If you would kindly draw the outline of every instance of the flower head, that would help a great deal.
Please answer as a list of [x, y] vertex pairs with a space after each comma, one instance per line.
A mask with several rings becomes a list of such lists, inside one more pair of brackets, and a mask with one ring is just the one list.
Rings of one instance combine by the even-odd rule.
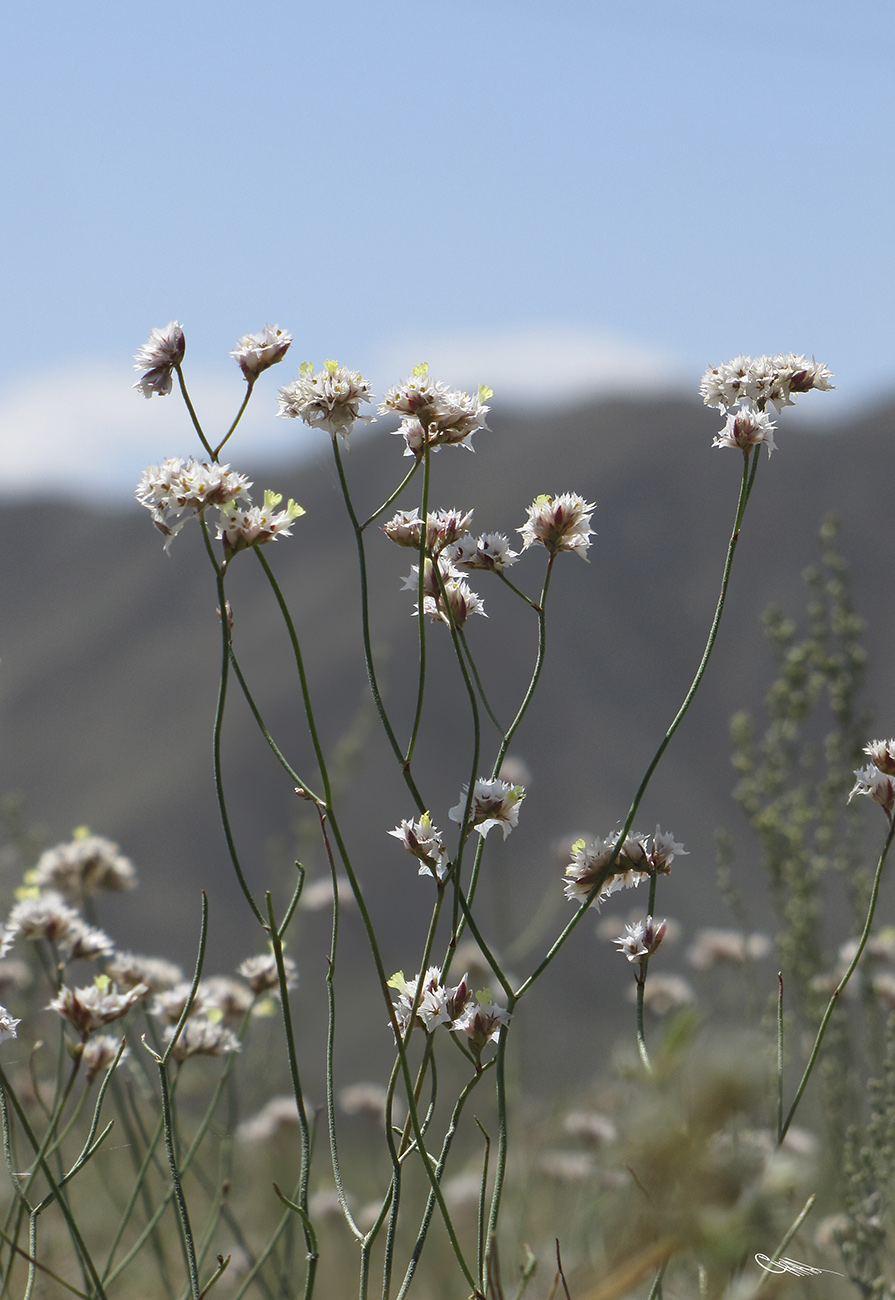
[[[121, 1039], [111, 1034], [96, 1034], [83, 1045], [82, 1060], [86, 1073], [86, 1080], [88, 1084], [93, 1082], [99, 1074], [105, 1072], [115, 1062], [121, 1047]], [[122, 1052], [119, 1061], [127, 1055], [127, 1047]]]
[[863, 752], [869, 756], [872, 764], [882, 772], [888, 775], [895, 775], [895, 739], [887, 740], [874, 740], [865, 745]]
[[891, 817], [895, 806], [895, 776], [881, 770], [874, 764], [870, 764], [855, 771], [856, 783], [849, 795], [848, 802], [856, 795], [866, 795], [882, 806], [887, 816]]
[[79, 900], [103, 891], [117, 892], [134, 888], [136, 884], [136, 872], [131, 862], [121, 854], [118, 845], [107, 839], [85, 832], [76, 832], [73, 840], [45, 851], [39, 859], [31, 879], [42, 889], [55, 889], [71, 900]]
[[474, 432], [481, 428], [487, 429], [485, 416], [490, 408], [485, 403], [494, 394], [483, 384], [474, 396], [448, 388], [445, 384], [432, 382], [428, 376], [428, 363], [420, 363], [405, 382], [388, 390], [379, 409], [382, 415], [393, 410], [403, 417], [397, 433], [405, 438], [405, 454], [421, 459], [427, 449], [436, 450], [443, 444], [463, 445], [472, 450], [470, 441]]
[[[473, 510], [463, 511], [452, 509], [444, 509], [427, 514], [425, 547], [429, 555], [437, 555], [447, 547], [454, 545], [465, 532], [472, 518]], [[422, 523], [418, 511], [399, 511], [383, 527], [386, 536], [398, 545], [419, 549], [421, 539]]]
[[388, 834], [400, 840], [408, 852], [420, 862], [418, 875], [429, 875], [442, 882], [450, 871], [450, 863], [441, 835], [426, 811], [418, 821], [404, 820]]
[[742, 354], [730, 361], [708, 369], [701, 380], [700, 391], [705, 404], [725, 411], [741, 403], [749, 403], [762, 412], [770, 402], [779, 412], [785, 406], [793, 405], [793, 396], [815, 389], [823, 391], [830, 390], [832, 374], [826, 366], [804, 356], [789, 354], [765, 355], [754, 359]]
[[[517, 824], [521, 802], [525, 797], [525, 789], [520, 785], [513, 785], [499, 779], [491, 780], [481, 778], [476, 781], [473, 794], [469, 826], [484, 838], [493, 827], [500, 826], [504, 839]], [[450, 819], [463, 826], [468, 798], [468, 786], [464, 786], [460, 802], [448, 812]]]
[[163, 329], [153, 328], [148, 340], [135, 355], [135, 369], [146, 371], [134, 387], [140, 390], [147, 399], [154, 394], [167, 395], [172, 389], [172, 372], [182, 362], [185, 351], [185, 337], [180, 323], [174, 319]]
[[467, 532], [447, 548], [448, 559], [459, 569], [484, 569], [499, 573], [516, 562], [520, 554], [511, 549], [506, 536], [497, 532], [484, 534], [477, 539], [472, 534]]
[[282, 495], [266, 489], [263, 506], [252, 506], [242, 511], [234, 503], [221, 507], [222, 518], [218, 524], [217, 538], [222, 539], [227, 560], [239, 551], [255, 545], [265, 544], [281, 536], [291, 536], [291, 526], [293, 521], [306, 512], [290, 498], [286, 507], [280, 511], [275, 510], [282, 500]]
[[585, 551], [589, 548], [593, 531], [590, 527], [591, 513], [595, 508], [594, 503], [588, 503], [577, 494], [565, 493], [554, 498], [548, 495], [539, 495], [527, 510], [528, 519], [525, 525], [517, 530], [523, 538], [523, 550], [539, 542], [553, 555], [561, 551], [571, 551], [586, 559]]
[[253, 384], [260, 373], [282, 360], [293, 340], [291, 335], [277, 326], [266, 325], [260, 333], [243, 335], [238, 341], [236, 348], [230, 354], [238, 363], [247, 382]]
[[5, 927], [0, 955], [5, 955], [17, 937], [33, 941], [44, 939], [62, 949], [84, 925], [77, 911], [66, 903], [60, 893], [53, 891], [40, 892], [35, 888], [27, 891], [11, 909]]
[[[279, 982], [275, 956], [271, 953], [254, 956], [243, 961], [238, 969], [238, 973], [246, 980], [254, 994], [279, 990]], [[298, 982], [298, 973], [294, 960], [284, 956], [283, 961], [287, 988], [294, 988]]]
[[125, 1015], [132, 1005], [148, 991], [146, 985], [139, 985], [120, 995], [107, 976], [97, 976], [92, 985], [80, 988], [61, 987], [58, 994], [48, 1005], [47, 1009], [56, 1011], [61, 1017], [68, 1020], [84, 1039], [103, 1026]]
[[183, 972], [179, 966], [160, 958], [144, 957], [125, 952], [118, 952], [113, 955], [107, 965], [107, 972], [119, 987], [128, 989], [140, 984], [145, 984], [150, 991], [155, 992], [172, 988], [183, 982]]
[[153, 522], [166, 538], [166, 550], [187, 518], [200, 514], [210, 506], [227, 507], [239, 499], [249, 501], [248, 490], [252, 483], [244, 476], [229, 470], [229, 465], [219, 465], [193, 459], [171, 458], [160, 465], [151, 465], [144, 472], [136, 490], [137, 500], [151, 511]]
[[769, 455], [776, 449], [773, 432], [776, 426], [766, 414], [746, 404], [729, 412], [724, 427], [715, 438], [712, 445], [718, 447], [739, 448], [748, 452], [752, 447], [763, 443], [767, 446]]
[[453, 1030], [464, 1032], [475, 1048], [480, 1051], [489, 1041], [497, 1042], [502, 1026], [509, 1023], [511, 1016], [509, 1012], [494, 1001], [486, 989], [469, 999], [463, 1012], [453, 1020], [451, 1026]]
[[18, 1019], [11, 1017], [5, 1007], [0, 1006], [0, 1043], [8, 1039], [17, 1037], [16, 1028], [21, 1021]]
[[627, 837], [613, 862], [612, 860], [618, 836], [610, 836], [596, 840], [589, 845], [581, 838], [572, 845], [570, 862], [566, 869], [565, 897], [584, 903], [598, 883], [602, 882], [598, 894], [591, 902], [591, 906], [597, 906], [613, 893], [621, 889], [635, 887], [655, 874], [669, 874], [672, 861], [677, 855], [687, 855], [682, 845], [675, 842], [671, 833], [662, 833], [658, 825], [654, 834], [647, 836], [636, 833]]
[[[423, 606], [425, 615], [432, 621], [462, 628], [470, 615], [475, 613], [486, 617], [482, 600], [468, 585], [444, 552], [436, 560], [442, 585], [437, 581], [433, 560], [426, 558], [424, 568], [424, 591]], [[402, 590], [419, 591], [419, 565], [414, 565], [409, 575], [404, 579]], [[419, 604], [414, 607], [414, 612], [418, 614]]]
[[613, 941], [619, 946], [620, 951], [630, 962], [639, 961], [655, 952], [664, 937], [667, 926], [666, 920], [656, 924], [650, 915], [644, 920], [625, 925], [625, 933]]
[[280, 389], [278, 415], [303, 420], [308, 426], [325, 428], [333, 436], [348, 437], [357, 421], [372, 422], [373, 417], [360, 415], [360, 404], [371, 402], [370, 387], [360, 373], [340, 366], [336, 361], [326, 360], [323, 370], [315, 373], [312, 362], [304, 362], [299, 368], [299, 379]]
[[[198, 1016], [187, 1019], [172, 1049], [172, 1054], [177, 1061], [181, 1063], [193, 1056], [200, 1055], [217, 1056], [241, 1050], [241, 1045], [235, 1033], [219, 1020], [211, 1020], [203, 1016]], [[170, 1042], [176, 1031], [176, 1025], [169, 1025], [165, 1031], [166, 1041]]]

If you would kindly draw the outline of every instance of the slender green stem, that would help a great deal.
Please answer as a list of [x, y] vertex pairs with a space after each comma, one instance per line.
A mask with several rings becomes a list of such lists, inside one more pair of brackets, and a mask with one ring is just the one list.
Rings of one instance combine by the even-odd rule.
[[777, 1136], [778, 1145], [782, 1139], [783, 1119], [784, 1058], [784, 984], [782, 971], [778, 971], [777, 1028]]
[[588, 897], [560, 933], [545, 956], [516, 993], [518, 998], [523, 997], [551, 963], [559, 951], [580, 923], [611, 872], [616, 858], [630, 830], [644, 795], [654, 773], [672, 738], [683, 720], [702, 681], [715, 644], [725, 604], [733, 562], [745, 510], [751, 491], [758, 465], [758, 457], [747, 452], [744, 456], [744, 465], [734, 524], [727, 550], [720, 591], [707, 641], [698, 669], [681, 705], [647, 768], [632, 802], [615, 846], [615, 850], [604, 874], [596, 882]]
[[398, 486], [381, 506], [358, 527], [363, 531], [389, 508], [395, 501], [409, 483], [417, 471], [421, 462], [416, 459], [413, 466]]
[[[428, 501], [430, 481], [430, 460], [427, 448], [424, 460], [424, 474], [420, 515], [421, 521], [418, 553], [417, 610], [419, 661], [417, 700], [410, 738], [403, 759], [404, 768], [409, 771], [422, 717], [426, 680], [427, 652], [425, 597], [425, 583], [428, 548]], [[444, 591], [436, 558], [431, 558], [432, 571], [444, 598]]]
[[216, 455], [206, 438], [190, 399], [183, 374], [181, 364], [175, 366], [182, 396], [195, 430], [205, 450], [212, 461], [216, 461]]
[[253, 377], [247, 380], [247, 386], [245, 396], [234, 419], [227, 432], [212, 453], [213, 460], [217, 461], [221, 451], [234, 432], [241, 419], [251, 397], [254, 388], [255, 378]]
[[[816, 1201], [816, 1194], [811, 1194], [782, 1240], [775, 1250], [771, 1258], [763, 1257], [763, 1266], [777, 1263], [806, 1218], [813, 1208]], [[753, 1294], [753, 1298], [760, 1294], [768, 1280], [777, 1270], [766, 1268]]]
[[787, 1116], [779, 1131], [778, 1144], [782, 1143], [791, 1124], [819, 1055], [823, 1039], [837, 1002], [858, 964], [869, 937], [877, 903], [884, 864], [895, 834], [895, 814], [890, 819], [890, 827], [875, 872], [865, 925], [855, 953], [849, 965], [831, 996], [822, 1018], [810, 1056]]
[[[506, 1078], [506, 1046], [508, 1039], [508, 1022], [501, 1026], [495, 1060], [496, 1079], [495, 1088], [498, 1112], [498, 1149], [495, 1170], [495, 1179], [492, 1193], [482, 1277], [487, 1278], [491, 1259], [496, 1248], [498, 1224], [506, 1172], [509, 1144], [509, 1126]], [[518, 1000], [511, 993], [507, 1001], [507, 1016], [511, 1018]]]
[[319, 805], [321, 801], [319, 797], [298, 775], [283, 755], [270, 733], [257, 706], [238, 662], [231, 641], [230, 648], [230, 662], [251, 711], [261, 733], [276, 758], [298, 790], [299, 789], [310, 799]]
[[[402, 774], [420, 812], [426, 811], [426, 806], [404, 761], [404, 754], [385, 709], [376, 674], [371, 641], [369, 617], [369, 596], [365, 549], [363, 533], [366, 524], [361, 525], [354, 510], [337, 441], [333, 438], [333, 448], [342, 494], [355, 535], [359, 575], [363, 649], [367, 676], [376, 709], [390, 746], [401, 768]], [[389, 501], [382, 509], [388, 508]], [[410, 474], [405, 481], [409, 481]]]

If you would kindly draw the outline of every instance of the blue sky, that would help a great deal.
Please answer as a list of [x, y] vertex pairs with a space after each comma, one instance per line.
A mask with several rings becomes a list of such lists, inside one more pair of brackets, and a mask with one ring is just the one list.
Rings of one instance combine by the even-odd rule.
[[126, 495], [145, 461], [194, 450], [177, 397], [146, 402], [133, 389], [132, 357], [151, 329], [178, 317], [187, 334], [187, 376], [212, 427], [226, 426], [243, 384], [229, 351], [240, 334], [276, 322], [296, 335], [289, 358], [258, 385], [244, 437], [273, 457], [289, 455], [302, 435], [291, 422], [275, 420], [275, 392], [301, 360], [332, 357], [367, 374], [380, 391], [424, 358], [450, 384], [491, 383], [498, 404], [572, 400], [589, 391], [695, 391], [703, 368], [740, 352], [811, 352], [833, 369], [840, 391], [805, 410], [842, 414], [895, 392], [893, 300], [893, 77], [895, 6], [885, 3], [771, 0], [541, 0], [334, 0], [261, 6], [215, 0], [72, 4], [48, 1], [6, 9], [2, 52], [3, 296], [0, 395], [0, 478], [12, 492], [66, 485], [77, 493]]

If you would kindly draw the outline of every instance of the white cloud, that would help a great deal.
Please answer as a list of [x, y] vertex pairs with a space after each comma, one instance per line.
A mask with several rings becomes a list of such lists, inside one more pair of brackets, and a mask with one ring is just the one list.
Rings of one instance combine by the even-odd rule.
[[[32, 377], [0, 394], [0, 478], [6, 491], [21, 495], [52, 492], [92, 500], [130, 495], [144, 467], [173, 455], [197, 454], [201, 448], [176, 385], [169, 397], [144, 399], [132, 386], [132, 374], [108, 367], [82, 367]], [[307, 448], [306, 429], [298, 432], [294, 423], [276, 419], [275, 390], [265, 392], [258, 388], [233, 440], [236, 458], [250, 446], [252, 464], [295, 457], [297, 444]], [[187, 376], [191, 399], [209, 439], [220, 440], [235, 415], [244, 394], [242, 377], [218, 377], [193, 373]]]
[[613, 395], [652, 396], [661, 391], [682, 390], [698, 381], [682, 358], [604, 333], [568, 328], [531, 328], [496, 333], [397, 340], [383, 349], [375, 370], [391, 376], [386, 382], [393, 383], [401, 379], [422, 359], [429, 363], [431, 376], [472, 391], [483, 381], [494, 390], [496, 401], [538, 407], [548, 402], [570, 404], [592, 397]]
[[[193, 455], [200, 448], [176, 385], [169, 397], [144, 399], [133, 387], [133, 373], [108, 366], [82, 366], [33, 375], [0, 393], [0, 478], [7, 494], [57, 493], [92, 500], [129, 497], [144, 467], [173, 455]], [[367, 374], [376, 392], [404, 378], [419, 360], [428, 360], [433, 377], [472, 391], [482, 381], [495, 390], [495, 403], [533, 407], [548, 402], [566, 404], [611, 394], [654, 395], [658, 390], [679, 389], [690, 377], [680, 359], [611, 336], [572, 329], [531, 329], [503, 333], [394, 340], [375, 352]], [[301, 425], [276, 418], [276, 388], [293, 374], [286, 369], [276, 385], [259, 386], [234, 438], [232, 458], [238, 467], [250, 459], [252, 468], [289, 460], [320, 448], [320, 436]], [[227, 429], [244, 394], [242, 380], [234, 374], [188, 373], [191, 398], [209, 438], [216, 442]]]

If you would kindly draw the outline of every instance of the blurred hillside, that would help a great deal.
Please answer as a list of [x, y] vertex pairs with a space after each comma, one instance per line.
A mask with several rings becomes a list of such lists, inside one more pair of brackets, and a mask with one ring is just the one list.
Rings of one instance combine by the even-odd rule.
[[[563, 555], [551, 586], [547, 657], [541, 687], [512, 751], [532, 772], [518, 828], [503, 845], [489, 838], [482, 892], [493, 945], [523, 967], [526, 955], [512, 945], [532, 925], [526, 944], [535, 958], [571, 912], [562, 897], [560, 842], [582, 833], [607, 834], [620, 819], [699, 662], [716, 599], [741, 473], [741, 457], [709, 446], [721, 419], [697, 403], [612, 401], [551, 417], [491, 414], [492, 431], [476, 434], [474, 454], [448, 447], [434, 458], [430, 507], [475, 507], [474, 529], [514, 534], [537, 493], [575, 491], [597, 503], [590, 563]], [[6, 508], [3, 518], [0, 792], [20, 792], [28, 815], [53, 843], [82, 823], [118, 841], [140, 870], [141, 890], [105, 904], [99, 920], [124, 944], [192, 961], [202, 888], [211, 900], [210, 974], [264, 947], [235, 883], [218, 822], [212, 784], [211, 741], [220, 649], [214, 582], [195, 523], [187, 523], [167, 556], [146, 512], [136, 505], [117, 513], [46, 501]], [[695, 926], [728, 923], [715, 888], [713, 835], [719, 824], [742, 830], [730, 793], [728, 721], [735, 709], [759, 707], [773, 670], [759, 621], [768, 603], [803, 612], [802, 569], [818, 557], [817, 529], [828, 511], [841, 516], [840, 547], [852, 566], [855, 602], [866, 621], [875, 730], [895, 731], [892, 582], [892, 407], [822, 433], [784, 411], [770, 463], [764, 453], [736, 559], [727, 613], [706, 682], [644, 800], [638, 827], [671, 829], [690, 851], [660, 890], [662, 912]], [[321, 458], [255, 479], [301, 501], [308, 515], [266, 552], [294, 612], [324, 744], [337, 758], [343, 824], [374, 916], [384, 929], [386, 965], [415, 971], [432, 890], [387, 831], [413, 810], [368, 700], [360, 644], [355, 554], [326, 437], [301, 428], [297, 438], [320, 438]], [[318, 833], [263, 744], [233, 681], [223, 750], [231, 816], [248, 878], [259, 894], [272, 887], [282, 907], [299, 856], [314, 880], [326, 875]], [[229, 580], [237, 649], [263, 714], [292, 764], [318, 786], [285, 631], [253, 555], [233, 563]], [[435, 626], [429, 638], [429, 693], [415, 773], [441, 829], [467, 775], [470, 713], [444, 629]], [[412, 593], [399, 590], [414, 558], [371, 529], [368, 534], [373, 632], [384, 690], [399, 736], [407, 735], [415, 700], [416, 629]], [[472, 574], [489, 617], [470, 621], [467, 635], [500, 718], [511, 715], [531, 672], [536, 644], [535, 619], [488, 574]], [[587, 921], [568, 944], [540, 996], [543, 1009], [560, 993], [575, 1024], [592, 1026], [575, 1041], [570, 1069], [590, 1070], [601, 1054], [594, 1008], [629, 983], [629, 971]], [[372, 513], [409, 468], [401, 442], [377, 426], [351, 443], [344, 460], [359, 514]], [[292, 941], [306, 987], [323, 978], [328, 924], [325, 912]], [[528, 1032], [536, 1056], [569, 1050], [568, 1023], [551, 1011], [551, 1027]], [[344, 979], [370, 975], [360, 926], [346, 919]], [[535, 597], [546, 557], [530, 550], [512, 571], [514, 581]], [[746, 842], [736, 864], [738, 884], [748, 898], [762, 894], [753, 848]], [[612, 900], [620, 919], [644, 900], [631, 893]], [[235, 438], [230, 463], [250, 473], [252, 464]], [[418, 501], [416, 480], [398, 504], [410, 508]], [[484, 774], [495, 745], [485, 729]], [[368, 1042], [387, 1038], [377, 1016]], [[680, 949], [668, 964], [684, 970]]]

